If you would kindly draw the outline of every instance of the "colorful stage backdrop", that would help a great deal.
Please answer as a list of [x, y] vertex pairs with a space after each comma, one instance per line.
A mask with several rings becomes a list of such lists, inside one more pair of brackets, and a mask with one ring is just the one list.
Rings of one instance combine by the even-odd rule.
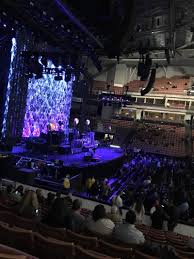
[[[24, 121], [23, 133], [23, 137], [38, 137], [41, 132], [47, 133], [47, 126], [49, 123], [53, 130], [59, 130], [59, 122], [63, 122], [62, 128], [65, 132], [68, 130], [71, 105], [72, 95], [72, 85], [73, 77], [68, 83], [64, 81], [66, 80], [56, 81], [53, 74], [43, 74], [43, 78], [37, 79], [33, 78], [29, 79], [28, 88], [26, 110]], [[50, 61], [48, 61], [48, 67], [53, 68], [56, 66]]]

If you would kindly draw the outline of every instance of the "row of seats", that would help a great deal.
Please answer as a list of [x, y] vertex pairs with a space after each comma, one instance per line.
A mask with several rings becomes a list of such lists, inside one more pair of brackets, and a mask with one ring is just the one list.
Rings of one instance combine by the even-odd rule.
[[[136, 247], [127, 245], [114, 240], [92, 235], [91, 237], [91, 233], [79, 234], [68, 230], [50, 227], [41, 223], [38, 223], [21, 218], [19, 222], [16, 216], [12, 213], [4, 211], [0, 211], [0, 243], [11, 246], [26, 252], [32, 254], [36, 251], [35, 256], [42, 258], [87, 258], [94, 258], [98, 259], [107, 258], [120, 258], [124, 259], [131, 258], [153, 258], [148, 255], [144, 254]], [[160, 231], [144, 225], [138, 225], [137, 228], [143, 232], [147, 240], [162, 245], [170, 245], [174, 247], [180, 255], [180, 258], [194, 258], [194, 254], [194, 253], [187, 248], [186, 243], [188, 241], [189, 237], [188, 237], [170, 232]], [[187, 257], [192, 255], [193, 257]]]
[[39, 258], [30, 255], [22, 251], [15, 249], [11, 247], [0, 244], [0, 259], [37, 259]]
[[[154, 87], [153, 89], [154, 93], [163, 94], [168, 94], [185, 95], [187, 92], [189, 85], [189, 83], [190, 79], [177, 77], [172, 77], [174, 78], [157, 78], [155, 81]], [[125, 85], [125, 87], [121, 87], [111, 86], [108, 90], [107, 88], [107, 84], [106, 82], [98, 81], [94, 81], [93, 92], [93, 94], [98, 94], [100, 90], [101, 91], [111, 91], [115, 93], [115, 94], [122, 95], [126, 91], [126, 87], [128, 87], [129, 91], [130, 92], [140, 92], [141, 88], [144, 87], [144, 86], [146, 82], [145, 82], [138, 80], [133, 80]]]

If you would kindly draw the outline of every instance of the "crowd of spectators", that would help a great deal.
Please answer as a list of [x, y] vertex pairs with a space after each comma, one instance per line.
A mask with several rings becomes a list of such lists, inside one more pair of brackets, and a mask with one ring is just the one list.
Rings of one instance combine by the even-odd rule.
[[[86, 189], [89, 196], [101, 201], [105, 201], [111, 203], [116, 206], [122, 215], [122, 208], [131, 208], [135, 212], [138, 223], [142, 223], [145, 213], [151, 216], [152, 219], [156, 228], [162, 228], [164, 219], [168, 221], [168, 229], [173, 230], [179, 220], [191, 222], [194, 217], [192, 182], [193, 177], [192, 172], [193, 166], [190, 160], [163, 156], [159, 155], [141, 152], [134, 152], [130, 151], [125, 160], [122, 167], [116, 174], [108, 179], [107, 178], [103, 179], [87, 178]], [[157, 220], [158, 226], [155, 225]]]
[[[48, 192], [47, 197], [44, 197], [42, 190], [38, 188], [36, 191], [25, 189], [20, 185], [15, 189], [10, 185], [0, 191], [0, 204], [14, 208], [15, 213], [21, 217], [33, 220], [37, 222], [41, 222], [51, 227], [64, 229], [68, 229], [74, 232], [79, 233], [90, 234], [102, 238], [110, 238], [119, 244], [121, 242], [129, 245], [141, 247], [142, 251], [153, 249], [152, 245], [138, 226], [142, 225], [143, 220], [145, 213], [144, 203], [141, 195], [137, 198], [125, 215], [122, 210], [122, 199], [123, 191], [119, 191], [118, 194], [113, 197], [111, 211], [106, 211], [105, 206], [101, 204], [96, 205], [91, 213], [92, 214], [85, 217], [81, 212], [82, 206], [81, 200], [77, 199], [72, 199], [72, 195], [65, 196], [60, 193], [61, 192], [55, 193]], [[163, 221], [167, 219], [172, 231], [174, 227], [174, 220], [172, 220], [173, 211], [171, 207], [169, 211], [165, 210], [157, 198], [150, 210], [151, 219], [153, 228], [161, 230], [163, 226]], [[188, 246], [192, 250], [193, 239], [189, 239]], [[148, 182], [145, 184], [150, 187], [152, 184], [152, 179], [150, 177]], [[162, 252], [159, 244], [157, 247], [158, 253]], [[175, 257], [164, 257], [167, 258], [177, 258]]]

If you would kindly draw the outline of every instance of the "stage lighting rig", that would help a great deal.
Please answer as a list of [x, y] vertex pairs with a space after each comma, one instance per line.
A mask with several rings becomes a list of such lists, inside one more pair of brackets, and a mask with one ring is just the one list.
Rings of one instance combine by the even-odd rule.
[[65, 73], [65, 81], [68, 82], [71, 80], [72, 71], [71, 68], [66, 68]]
[[57, 81], [59, 81], [63, 80], [63, 78], [60, 74], [56, 74], [58, 75], [53, 78]]

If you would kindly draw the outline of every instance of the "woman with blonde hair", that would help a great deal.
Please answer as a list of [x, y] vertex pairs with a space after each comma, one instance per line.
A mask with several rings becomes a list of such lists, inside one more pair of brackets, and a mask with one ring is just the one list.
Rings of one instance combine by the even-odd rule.
[[36, 192], [29, 190], [30, 191], [26, 192], [24, 196], [22, 202], [21, 200], [19, 211], [19, 215], [26, 218], [32, 218], [36, 217], [40, 215], [39, 208], [39, 204]]

